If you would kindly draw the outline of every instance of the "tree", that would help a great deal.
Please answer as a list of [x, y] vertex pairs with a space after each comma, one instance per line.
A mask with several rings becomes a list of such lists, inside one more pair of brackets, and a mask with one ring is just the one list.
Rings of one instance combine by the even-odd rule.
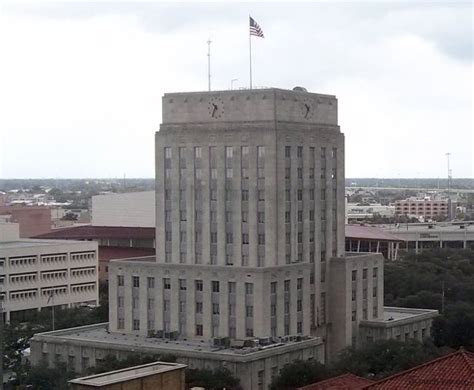
[[58, 363], [55, 368], [49, 368], [45, 362], [37, 366], [29, 367], [24, 383], [31, 386], [35, 390], [64, 390], [68, 388], [68, 381], [74, 377], [74, 373], [68, 370], [65, 363]]
[[271, 384], [271, 389], [274, 390], [295, 389], [298, 387], [323, 380], [331, 376], [331, 370], [320, 363], [316, 361], [307, 361], [297, 360], [284, 366], [279, 375], [275, 377]]
[[224, 389], [229, 390], [236, 390], [241, 389], [238, 379], [232, 376], [231, 372], [226, 367], [220, 367], [214, 370], [204, 369], [186, 369], [186, 383], [188, 388], [197, 387], [203, 387], [207, 390], [220, 390]]
[[415, 340], [410, 340], [403, 342], [391, 339], [392, 340], [382, 340], [371, 343], [359, 349], [355, 349], [351, 347], [346, 349], [341, 352], [335, 364], [335, 369], [340, 372], [351, 372], [357, 375], [369, 377], [382, 378], [400, 371], [408, 369], [436, 357], [440, 355], [440, 351], [430, 342], [421, 343]]

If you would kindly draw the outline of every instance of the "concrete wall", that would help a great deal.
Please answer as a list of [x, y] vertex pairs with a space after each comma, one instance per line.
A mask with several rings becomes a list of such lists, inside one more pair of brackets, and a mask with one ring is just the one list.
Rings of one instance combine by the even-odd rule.
[[[335, 358], [340, 350], [348, 346], [359, 346], [359, 325], [362, 320], [372, 319], [382, 317], [384, 312], [383, 303], [384, 292], [383, 287], [383, 256], [379, 254], [368, 254], [366, 255], [352, 255], [344, 258], [332, 260], [330, 275], [330, 318], [329, 359]], [[353, 270], [356, 274], [353, 281]]]
[[12, 312], [34, 309], [39, 309], [49, 306], [70, 306], [82, 303], [98, 304], [98, 260], [97, 252], [98, 248], [96, 242], [90, 242], [38, 240], [22, 240], [11, 243], [0, 244], [0, 271], [3, 277], [0, 282], [4, 295], [3, 310], [6, 314], [6, 319], [9, 320]]
[[137, 192], [118, 194], [97, 195], [92, 197], [92, 217], [91, 221], [93, 226], [116, 226], [139, 227], [155, 227], [155, 191], [144, 191], [142, 192]]
[[15, 241], [19, 239], [19, 224], [17, 223], [0, 223], [0, 242], [2, 242]]

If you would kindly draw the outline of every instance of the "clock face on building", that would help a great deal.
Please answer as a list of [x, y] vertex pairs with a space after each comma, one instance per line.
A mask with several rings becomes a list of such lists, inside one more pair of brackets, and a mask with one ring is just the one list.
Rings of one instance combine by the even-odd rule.
[[210, 117], [214, 119], [218, 119], [222, 117], [224, 113], [224, 104], [222, 99], [218, 97], [213, 97], [209, 100], [208, 107], [208, 112]]
[[299, 102], [301, 114], [304, 120], [308, 120], [312, 119], [314, 111], [314, 103], [308, 99], [304, 99]]

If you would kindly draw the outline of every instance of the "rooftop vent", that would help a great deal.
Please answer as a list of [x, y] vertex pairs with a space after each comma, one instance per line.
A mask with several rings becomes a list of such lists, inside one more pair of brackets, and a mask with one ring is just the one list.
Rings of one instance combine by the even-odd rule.
[[300, 92], [308, 92], [306, 88], [299, 86], [297, 86], [293, 88], [293, 91]]

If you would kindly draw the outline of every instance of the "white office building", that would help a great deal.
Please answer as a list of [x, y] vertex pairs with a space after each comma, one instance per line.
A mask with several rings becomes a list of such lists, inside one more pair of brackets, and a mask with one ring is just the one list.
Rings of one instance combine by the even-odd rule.
[[29, 313], [49, 306], [62, 307], [69, 307], [82, 304], [98, 305], [97, 242], [53, 240], [20, 239], [18, 225], [13, 223], [0, 223], [0, 287], [5, 321], [27, 319]]

